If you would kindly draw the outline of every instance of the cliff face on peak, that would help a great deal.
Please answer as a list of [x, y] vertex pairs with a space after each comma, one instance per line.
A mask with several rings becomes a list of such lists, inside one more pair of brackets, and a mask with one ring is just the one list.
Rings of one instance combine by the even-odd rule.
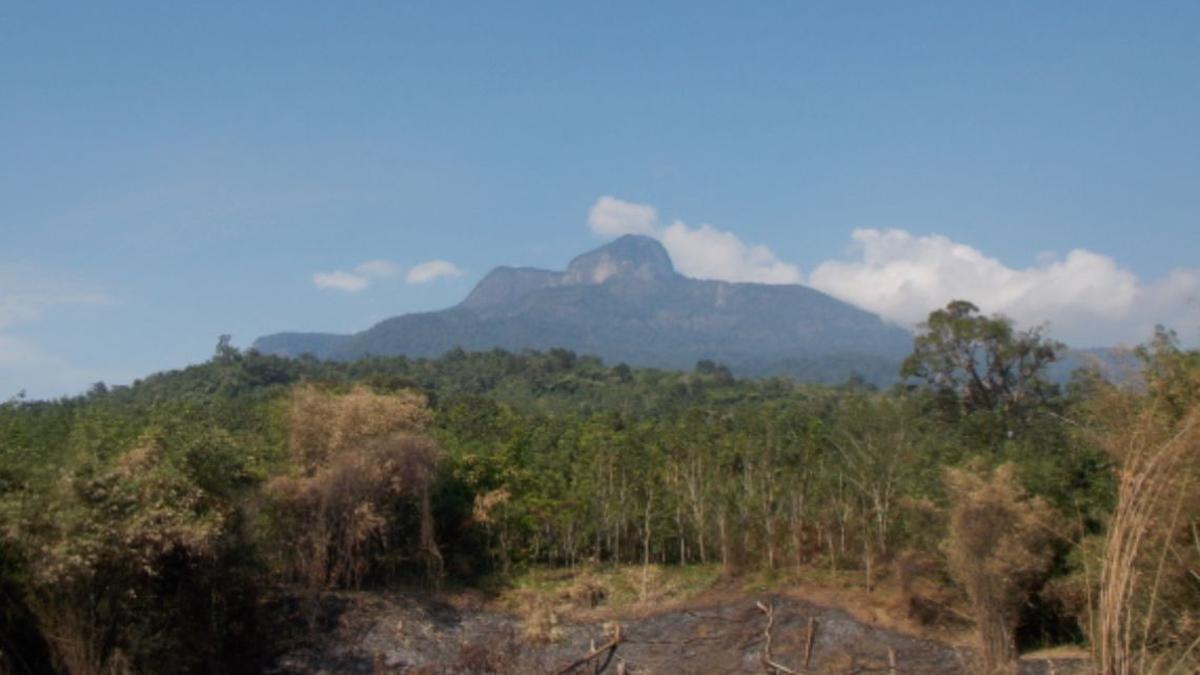
[[665, 249], [654, 239], [629, 234], [573, 259], [563, 272], [528, 268], [498, 267], [485, 276], [459, 305], [440, 311], [405, 315], [388, 319], [360, 333], [342, 335], [283, 333], [260, 338], [253, 346], [262, 352], [293, 356], [309, 353], [321, 358], [352, 359], [368, 355], [437, 356], [457, 346], [467, 350], [564, 348], [601, 357], [607, 361], [668, 368], [690, 368], [702, 358], [722, 362], [741, 375], [789, 375], [811, 381], [840, 381], [855, 373], [879, 384], [891, 380], [901, 359], [912, 349], [912, 334], [876, 316], [806, 286], [755, 284], [693, 279], [677, 274]]
[[672, 261], [662, 244], [652, 238], [634, 235], [625, 235], [604, 246], [575, 258], [568, 266], [565, 276], [565, 283], [586, 283], [599, 284], [613, 278], [634, 279], [645, 281], [669, 281], [677, 277]]

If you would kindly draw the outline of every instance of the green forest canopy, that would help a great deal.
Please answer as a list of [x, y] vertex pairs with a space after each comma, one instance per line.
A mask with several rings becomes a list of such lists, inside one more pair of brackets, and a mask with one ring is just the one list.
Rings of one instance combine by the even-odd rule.
[[[738, 380], [719, 364], [702, 361], [692, 373], [632, 368], [565, 351], [468, 353], [456, 349], [436, 359], [376, 358], [340, 363], [239, 352], [223, 339], [211, 361], [118, 387], [95, 386], [85, 395], [53, 401], [12, 400], [0, 406], [0, 651], [12, 672], [37, 672], [50, 665], [71, 672], [105, 672], [123, 663], [164, 672], [254, 671], [271, 647], [258, 633], [261, 601], [278, 587], [328, 588], [399, 583], [467, 583], [534, 565], [721, 563], [728, 572], [819, 566], [850, 570], [921, 555], [947, 580], [946, 537], [952, 525], [946, 469], [970, 470], [982, 480], [1001, 465], [1020, 486], [1006, 491], [1042, 501], [1058, 515], [1059, 528], [1043, 549], [1048, 557], [1024, 587], [1039, 590], [1026, 622], [1052, 623], [1059, 639], [1084, 639], [1091, 628], [1082, 599], [1092, 592], [1080, 579], [1089, 543], [1102, 535], [1118, 494], [1111, 454], [1092, 432], [1097, 403], [1117, 391], [1094, 374], [1081, 373], [1063, 390], [1042, 379], [1058, 345], [953, 304], [955, 326], [933, 321], [906, 368], [915, 379], [884, 392], [853, 381], [837, 387], [799, 384], [786, 379]], [[1144, 351], [1151, 381], [1183, 411], [1195, 404], [1197, 358], [1163, 332]], [[955, 369], [977, 357], [1005, 388], [994, 392], [983, 379], [951, 387]], [[327, 527], [350, 535], [296, 534], [307, 513], [343, 514]], [[1200, 590], [1184, 579], [1173, 602], [1179, 618], [1200, 607]], [[301, 442], [296, 429], [324, 420], [334, 432]], [[1186, 577], [1200, 551], [1190, 552], [1179, 573]], [[1186, 637], [1181, 633], [1156, 648], [1173, 649]], [[1127, 394], [1147, 401], [1154, 391]]]

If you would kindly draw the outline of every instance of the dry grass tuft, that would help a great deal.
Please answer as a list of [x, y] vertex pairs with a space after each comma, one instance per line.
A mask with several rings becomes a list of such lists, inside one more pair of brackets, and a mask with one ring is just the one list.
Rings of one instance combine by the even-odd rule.
[[527, 603], [522, 609], [522, 636], [526, 641], [536, 644], [545, 644], [558, 642], [563, 639], [563, 633], [560, 625], [560, 617], [552, 602], [542, 597], [531, 595]]
[[1200, 457], [1200, 402], [1181, 414], [1161, 405], [1141, 406], [1113, 391], [1104, 408], [1106, 422], [1102, 442], [1119, 465], [1117, 505], [1108, 526], [1099, 573], [1099, 589], [1091, 628], [1097, 664], [1105, 675], [1178, 671], [1184, 672], [1200, 666], [1196, 649], [1200, 644], [1200, 617], [1183, 599], [1190, 579], [1200, 567], [1200, 537], [1195, 536], [1200, 504], [1194, 489], [1196, 464]]

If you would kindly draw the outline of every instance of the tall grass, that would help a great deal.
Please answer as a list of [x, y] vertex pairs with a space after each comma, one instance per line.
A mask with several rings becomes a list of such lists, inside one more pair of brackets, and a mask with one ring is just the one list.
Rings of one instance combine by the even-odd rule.
[[1200, 552], [1200, 542], [1189, 542], [1195, 532], [1194, 470], [1200, 457], [1200, 404], [1176, 423], [1154, 407], [1133, 411], [1110, 408], [1114, 421], [1106, 444], [1118, 462], [1118, 500], [1107, 531], [1099, 579], [1098, 602], [1092, 630], [1094, 655], [1101, 672], [1107, 675], [1167, 672], [1196, 672], [1195, 647], [1200, 638], [1193, 609], [1180, 605], [1175, 585], [1198, 573], [1193, 566]]

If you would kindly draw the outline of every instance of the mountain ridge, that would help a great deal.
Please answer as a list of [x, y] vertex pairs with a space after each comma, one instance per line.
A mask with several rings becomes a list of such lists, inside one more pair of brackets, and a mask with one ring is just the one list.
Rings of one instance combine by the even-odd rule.
[[912, 333], [870, 313], [803, 285], [775, 285], [695, 279], [679, 274], [661, 243], [647, 236], [627, 235], [575, 257], [562, 272], [528, 267], [497, 267], [483, 277], [461, 303], [447, 309], [392, 317], [355, 334], [279, 333], [258, 338], [253, 346], [261, 352], [290, 356], [309, 353], [320, 358], [347, 360], [372, 355], [436, 356], [457, 347], [469, 350], [565, 348], [632, 365], [688, 369], [701, 359], [720, 361], [740, 375], [788, 375], [810, 381], [839, 381], [854, 375], [879, 383], [894, 381], [896, 367], [912, 346]]

